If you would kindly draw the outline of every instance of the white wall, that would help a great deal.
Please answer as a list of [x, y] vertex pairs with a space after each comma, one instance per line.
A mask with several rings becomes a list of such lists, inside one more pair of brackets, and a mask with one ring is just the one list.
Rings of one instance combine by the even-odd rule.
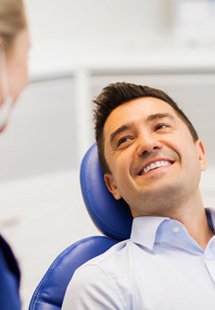
[[59, 49], [65, 50], [67, 46], [72, 46], [71, 55], [80, 57], [80, 54], [87, 54], [114, 53], [122, 51], [126, 54], [143, 52], [146, 47], [169, 47], [174, 45], [178, 47], [183, 45], [194, 46], [203, 45], [208, 47], [215, 46], [215, 33], [214, 29], [215, 1], [213, 0], [208, 1], [202, 0], [195, 1], [191, 0], [119, 0], [114, 1], [106, 0], [31, 0], [25, 0], [27, 8], [32, 35], [33, 51], [39, 52], [42, 46], [46, 47], [48, 45], [53, 47], [53, 53]]
[[33, 48], [37, 49], [41, 48], [41, 45], [54, 44], [58, 46], [72, 44], [74, 54], [78, 55], [82, 52], [86, 53], [90, 50], [102, 50], [115, 51], [124, 49], [124, 52], [129, 52], [135, 49], [141, 49], [147, 42], [155, 39], [159, 39], [159, 35], [164, 35], [170, 31], [171, 0], [136, 0], [132, 1], [128, 0], [118, 0], [114, 1], [106, 0], [39, 0], [35, 1], [31, 0], [26, 0], [26, 2], [32, 34]]

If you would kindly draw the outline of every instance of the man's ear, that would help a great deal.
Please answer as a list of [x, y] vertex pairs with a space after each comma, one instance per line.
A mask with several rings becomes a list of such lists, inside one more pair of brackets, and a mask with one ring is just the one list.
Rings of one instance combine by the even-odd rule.
[[113, 174], [107, 173], [105, 173], [104, 178], [105, 183], [108, 189], [112, 194], [116, 200], [119, 200], [121, 197], [121, 195], [119, 191], [115, 181], [112, 175]]
[[202, 140], [198, 139], [196, 142], [197, 151], [198, 153], [198, 157], [200, 164], [201, 171], [203, 171], [207, 169], [207, 166], [206, 153], [204, 144]]

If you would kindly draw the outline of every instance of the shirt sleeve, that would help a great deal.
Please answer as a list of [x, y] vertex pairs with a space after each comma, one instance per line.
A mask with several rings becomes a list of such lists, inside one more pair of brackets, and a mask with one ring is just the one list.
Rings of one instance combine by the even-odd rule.
[[123, 301], [117, 286], [113, 279], [107, 274], [98, 266], [92, 265], [86, 265], [79, 268], [74, 274], [67, 288], [62, 307], [63, 310], [77, 309], [78, 310], [93, 310], [97, 309], [108, 310], [121, 310], [125, 309], [123, 306]]

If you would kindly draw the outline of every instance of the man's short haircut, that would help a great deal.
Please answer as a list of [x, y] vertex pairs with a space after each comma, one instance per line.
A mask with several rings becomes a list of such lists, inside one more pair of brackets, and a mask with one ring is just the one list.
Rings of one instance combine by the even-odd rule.
[[94, 109], [95, 135], [96, 140], [98, 147], [98, 152], [100, 163], [104, 173], [110, 172], [109, 168], [104, 155], [104, 140], [103, 131], [105, 123], [108, 117], [113, 110], [124, 103], [138, 98], [145, 97], [153, 97], [162, 100], [171, 106], [175, 110], [177, 114], [187, 126], [192, 136], [194, 141], [198, 140], [198, 135], [194, 127], [190, 121], [184, 113], [178, 106], [176, 102], [163, 91], [159, 89], [153, 88], [147, 86], [139, 85], [123, 82], [118, 82], [109, 85], [101, 90], [103, 91], [94, 99], [95, 108]]

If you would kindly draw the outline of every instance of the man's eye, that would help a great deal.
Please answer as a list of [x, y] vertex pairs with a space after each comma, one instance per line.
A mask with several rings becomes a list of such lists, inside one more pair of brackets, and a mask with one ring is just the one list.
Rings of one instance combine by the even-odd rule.
[[121, 146], [120, 145], [132, 140], [133, 138], [129, 136], [124, 137], [120, 138], [117, 144], [117, 146]]
[[161, 123], [163, 124], [158, 124], [155, 126], [155, 130], [158, 130], [163, 129], [168, 127], [170, 127], [166, 124]]

